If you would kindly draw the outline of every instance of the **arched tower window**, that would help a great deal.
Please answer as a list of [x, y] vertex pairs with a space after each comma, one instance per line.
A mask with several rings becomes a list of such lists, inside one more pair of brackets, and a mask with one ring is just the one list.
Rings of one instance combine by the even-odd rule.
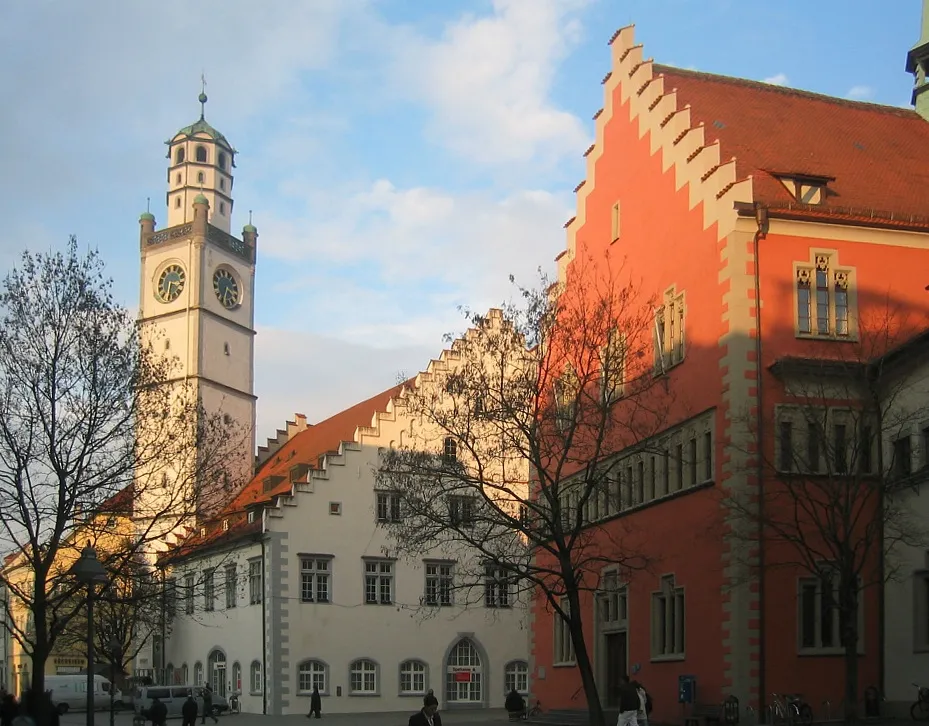
[[203, 172], [198, 172], [197, 178], [197, 182], [201, 184], [205, 182], [205, 176]]
[[184, 162], [185, 158], [185, 150], [182, 146], [176, 150], [176, 163], [179, 164]]
[[225, 152], [220, 152], [218, 158], [218, 164], [221, 169], [225, 170], [227, 165], [227, 158]]
[[195, 152], [195, 157], [197, 162], [207, 162], [207, 151], [205, 146], [197, 145]]

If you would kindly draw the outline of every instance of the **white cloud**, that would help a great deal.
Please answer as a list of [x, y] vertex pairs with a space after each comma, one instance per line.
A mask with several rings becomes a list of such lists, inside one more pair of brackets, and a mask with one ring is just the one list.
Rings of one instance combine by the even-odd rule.
[[789, 80], [785, 73], [780, 72], [773, 76], [763, 79], [764, 83], [781, 86], [785, 86], [789, 84]]
[[[315, 201], [303, 215], [285, 220], [263, 219], [260, 228], [262, 254], [285, 261], [292, 276], [277, 287], [279, 294], [299, 290], [302, 302], [314, 309], [315, 325], [330, 310], [341, 318], [339, 337], [383, 345], [396, 344], [396, 339], [421, 345], [461, 322], [455, 307], [459, 303], [479, 308], [497, 305], [512, 294], [509, 274], [531, 285], [540, 266], [551, 271], [554, 257], [565, 245], [563, 222], [571, 215], [569, 197], [536, 190], [519, 191], [501, 199], [487, 193], [456, 194], [431, 188], [400, 189], [384, 179], [346, 194], [316, 192]], [[357, 314], [345, 318], [345, 310], [356, 310]]]
[[871, 87], [864, 85], [855, 85], [846, 94], [847, 98], [855, 100], [867, 100], [873, 96], [873, 90]]
[[397, 94], [409, 95], [428, 106], [433, 115], [427, 128], [431, 140], [472, 161], [494, 164], [560, 159], [564, 154], [577, 154], [586, 147], [588, 135], [578, 117], [553, 105], [549, 97], [557, 64], [580, 39], [581, 25], [572, 14], [587, 3], [582, 0], [494, 0], [492, 16], [468, 15], [447, 26], [441, 40], [435, 41], [409, 32], [396, 34], [394, 42], [393, 88]]
[[406, 347], [378, 350], [324, 336], [277, 328], [260, 328], [256, 341], [256, 391], [258, 395], [257, 442], [260, 446], [297, 413], [304, 413], [312, 424], [357, 403], [398, 384], [401, 375], [409, 377], [424, 369], [443, 347], [439, 341], [432, 347]]

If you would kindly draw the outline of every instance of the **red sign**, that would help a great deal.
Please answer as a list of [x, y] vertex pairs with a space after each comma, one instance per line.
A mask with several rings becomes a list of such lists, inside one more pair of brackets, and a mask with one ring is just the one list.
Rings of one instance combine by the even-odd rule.
[[471, 682], [471, 671], [460, 671], [454, 673], [455, 682]]

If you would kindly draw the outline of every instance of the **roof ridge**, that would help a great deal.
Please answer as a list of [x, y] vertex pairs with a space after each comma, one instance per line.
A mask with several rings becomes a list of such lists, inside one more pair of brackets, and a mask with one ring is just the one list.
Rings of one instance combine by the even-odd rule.
[[761, 81], [722, 74], [683, 68], [667, 64], [654, 63], [653, 68], [656, 74], [667, 73], [685, 75], [706, 80], [745, 86], [765, 91], [808, 98], [845, 106], [880, 112], [892, 113], [905, 117], [920, 118], [915, 110], [904, 107], [859, 100], [847, 99], [826, 94], [793, 87], [774, 84]]

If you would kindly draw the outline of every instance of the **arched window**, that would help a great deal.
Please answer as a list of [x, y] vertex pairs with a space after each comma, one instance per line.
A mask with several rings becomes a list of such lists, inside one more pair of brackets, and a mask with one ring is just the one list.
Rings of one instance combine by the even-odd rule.
[[197, 145], [195, 152], [195, 157], [197, 162], [207, 162], [207, 149], [203, 145]]
[[179, 196], [175, 198], [175, 206], [176, 208], [180, 208], [181, 206], [181, 199]]
[[471, 640], [463, 637], [451, 650], [446, 665], [446, 700], [462, 703], [482, 703], [482, 664], [480, 656]]
[[176, 150], [176, 164], [184, 163], [185, 158], [185, 150], [182, 146]]
[[167, 684], [171, 684], [175, 683], [175, 669], [172, 663], [169, 662], [166, 666], [165, 671], [165, 681]]
[[225, 152], [220, 152], [218, 158], [219, 167], [225, 171], [227, 163], [227, 158]]
[[250, 692], [253, 694], [257, 694], [261, 693], [263, 689], [261, 664], [257, 659], [251, 662], [250, 671]]
[[225, 215], [226, 211], [225, 204], [224, 202], [220, 202], [220, 213], [221, 215]]
[[364, 694], [369, 695], [378, 693], [378, 667], [376, 663], [368, 659], [360, 659], [353, 662], [350, 667], [350, 677], [349, 692], [352, 694]]
[[448, 463], [455, 462], [457, 459], [457, 443], [455, 439], [451, 437], [447, 437], [444, 441], [443, 459]]
[[506, 664], [504, 674], [504, 693], [507, 694], [515, 689], [520, 695], [528, 695], [528, 664], [524, 661], [512, 661]]
[[176, 175], [176, 184], [180, 185], [182, 180], [182, 177], [180, 172], [179, 171]]
[[238, 694], [242, 693], [242, 672], [241, 665], [237, 661], [233, 663], [232, 672], [232, 686], [234, 693]]
[[180, 678], [182, 684], [189, 684], [189, 670], [188, 666], [185, 662], [181, 668], [181, 680]]
[[427, 668], [426, 664], [419, 660], [411, 659], [401, 663], [400, 668], [400, 695], [421, 695], [426, 693], [427, 673]]
[[197, 181], [199, 184], [203, 184], [205, 180], [205, 176], [203, 172], [202, 171], [197, 173]]
[[321, 694], [328, 694], [328, 666], [320, 660], [308, 660], [301, 663], [298, 667], [298, 694], [311, 695], [315, 687]]
[[194, 685], [199, 687], [204, 684], [203, 674], [204, 676], [203, 668], [203, 664], [199, 661], [194, 664]]
[[219, 186], [221, 190], [225, 190], [225, 180], [224, 178], [220, 178], [219, 182]]
[[215, 649], [210, 654], [208, 660], [208, 668], [207, 681], [217, 695], [225, 697], [226, 693], [226, 656], [221, 650]]

